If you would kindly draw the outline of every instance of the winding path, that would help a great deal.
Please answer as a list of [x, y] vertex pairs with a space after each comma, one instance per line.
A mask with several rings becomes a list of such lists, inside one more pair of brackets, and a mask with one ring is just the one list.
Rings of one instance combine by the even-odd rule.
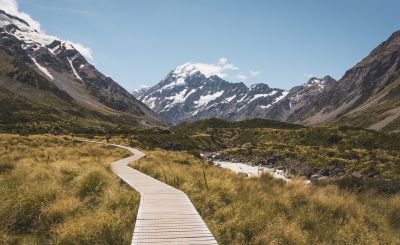
[[[128, 150], [135, 155], [111, 163], [111, 170], [125, 182], [139, 192], [141, 196], [140, 203], [132, 240], [132, 244], [191, 244], [218, 244], [199, 214], [186, 194], [179, 190], [138, 171], [128, 166], [130, 162], [137, 160], [145, 156], [145, 154], [136, 149], [128, 147], [112, 144], [108, 144], [110, 145]], [[100, 142], [87, 141], [86, 142], [98, 143]]]

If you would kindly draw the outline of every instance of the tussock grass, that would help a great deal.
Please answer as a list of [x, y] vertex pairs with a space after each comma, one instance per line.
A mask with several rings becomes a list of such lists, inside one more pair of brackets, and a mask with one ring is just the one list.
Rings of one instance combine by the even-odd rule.
[[[274, 180], [268, 175], [264, 175], [260, 178], [244, 178], [229, 171], [209, 165], [204, 161], [188, 153], [182, 152], [170, 152], [162, 150], [146, 151], [147, 157], [131, 164], [133, 167], [158, 179], [183, 190], [188, 195], [218, 241], [222, 244], [400, 244], [399, 214], [400, 206], [400, 195], [383, 196], [368, 192], [358, 193], [343, 190], [334, 185], [318, 186], [307, 186], [298, 180], [288, 184]], [[206, 175], [208, 190], [203, 175], [203, 169]]]
[[130, 243], [139, 201], [139, 195], [123, 184], [119, 180], [109, 169], [109, 163], [128, 155], [124, 150], [93, 144], [78, 143], [66, 138], [46, 136], [30, 136], [0, 135], [0, 244], [126, 244]]

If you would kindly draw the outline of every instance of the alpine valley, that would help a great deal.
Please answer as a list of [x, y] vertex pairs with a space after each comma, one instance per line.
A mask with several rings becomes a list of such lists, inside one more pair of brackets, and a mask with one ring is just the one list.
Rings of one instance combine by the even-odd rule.
[[396, 131], [400, 129], [400, 31], [397, 31], [375, 49], [365, 58], [346, 72], [344, 76], [338, 81], [328, 76], [321, 78], [312, 78], [306, 83], [286, 91], [278, 88], [270, 88], [267, 84], [259, 83], [248, 87], [243, 83], [231, 83], [215, 75], [208, 75], [199, 65], [188, 63], [181, 65], [169, 72], [166, 77], [153, 87], [137, 89], [132, 94], [151, 108], [161, 117], [171, 124], [176, 124], [180, 122], [211, 118], [215, 117], [230, 120], [240, 120], [252, 118], [263, 118], [307, 125], [333, 124], [348, 125], [387, 131]]
[[[277, 1], [42, 1], [0, 0], [0, 132], [0, 244], [111, 244], [202, 244], [307, 245], [400, 244], [400, 31], [394, 33], [340, 78], [327, 75], [299, 82], [300, 86], [282, 89], [257, 81], [237, 82], [227, 81], [234, 76], [241, 81], [248, 75], [255, 78], [259, 69], [244, 72], [224, 58], [213, 64], [189, 62], [160, 73], [166, 77], [152, 87], [142, 87], [131, 92], [95, 68], [89, 47], [44, 33], [36, 20], [18, 8], [20, 2], [24, 11], [32, 11], [49, 30], [89, 44], [99, 58], [99, 64], [125, 80], [141, 80], [159, 72], [174, 59], [189, 56], [215, 57], [222, 52], [258, 68], [266, 61], [276, 63], [274, 74], [285, 80], [304, 68], [295, 66], [298, 61], [310, 66], [317, 63], [334, 70], [339, 49], [361, 44], [359, 40], [376, 42], [377, 33], [385, 33], [400, 21], [400, 3], [382, 4], [364, 0], [362, 8], [352, 1], [294, 1], [290, 4]], [[373, 19], [362, 18], [367, 9], [374, 14]], [[300, 32], [309, 42], [295, 42]], [[316, 54], [325, 49], [324, 60], [315, 58]], [[340, 16], [325, 13], [340, 9]]]

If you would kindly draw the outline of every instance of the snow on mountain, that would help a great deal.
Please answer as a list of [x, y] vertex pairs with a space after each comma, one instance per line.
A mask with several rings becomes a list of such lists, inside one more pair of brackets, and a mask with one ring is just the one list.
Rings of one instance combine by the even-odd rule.
[[114, 115], [119, 119], [128, 116], [130, 119], [123, 122], [123, 123], [136, 121], [146, 125], [151, 124], [160, 124], [161, 122], [154, 112], [148, 108], [117, 83], [97, 70], [92, 64], [90, 64], [79, 50], [84, 49], [83, 53], [90, 56], [90, 52], [85, 48], [78, 44], [45, 34], [34, 28], [26, 21], [16, 16], [0, 10], [0, 48], [6, 50], [22, 63], [46, 78], [59, 89], [63, 91], [73, 98], [76, 102], [93, 111], [108, 114], [103, 118], [115, 120]]
[[273, 89], [265, 84], [258, 84], [254, 85], [249, 88], [243, 83], [231, 83], [218, 76], [218, 69], [213, 69], [200, 63], [185, 63], [172, 70], [166, 77], [153, 87], [144, 89], [136, 89], [132, 93], [140, 100], [169, 122], [173, 124], [184, 121], [215, 117], [235, 120], [250, 116], [257, 106], [257, 110], [261, 110], [277, 102], [285, 96], [286, 91], [279, 89]]
[[31, 58], [34, 63], [38, 68], [41, 71], [49, 78], [52, 80], [54, 80], [53, 74], [52, 76], [51, 74], [46, 68], [42, 66], [37, 62], [35, 58], [31, 57]]
[[318, 97], [322, 95], [329, 89], [336, 85], [336, 80], [335, 80], [329, 76], [325, 76], [323, 79], [312, 77], [308, 82], [303, 85], [297, 86], [287, 91], [281, 96], [277, 98], [273, 106], [264, 109], [268, 109], [264, 111], [259, 115], [262, 117], [281, 121], [285, 121], [296, 122], [296, 116], [303, 113], [304, 108], [315, 102]]

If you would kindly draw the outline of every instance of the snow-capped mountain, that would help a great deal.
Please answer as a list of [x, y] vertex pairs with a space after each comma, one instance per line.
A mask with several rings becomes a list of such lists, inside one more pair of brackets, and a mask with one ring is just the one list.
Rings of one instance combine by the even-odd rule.
[[136, 98], [141, 97], [139, 96], [145, 93], [150, 89], [152, 88], [149, 86], [142, 86], [139, 88], [135, 89], [132, 91], [132, 95], [136, 97]]
[[[52, 106], [61, 113], [61, 109], [64, 105], [65, 118], [70, 116], [75, 117], [81, 117], [99, 122], [116, 123], [120, 125], [128, 125], [133, 123], [148, 124], [157, 124], [161, 122], [152, 110], [139, 101], [131, 94], [110, 78], [101, 73], [92, 65], [86, 59], [71, 42], [61, 40], [55, 37], [41, 33], [30, 26], [27, 21], [0, 10], [0, 47], [2, 51], [1, 61], [9, 65], [10, 69], [2, 72], [1, 76], [13, 81], [0, 83], [0, 88], [5, 90], [9, 96], [23, 96], [22, 101], [32, 103], [39, 103], [39, 94], [50, 87], [66, 95], [62, 98], [71, 98], [70, 106], [66, 106], [63, 101], [59, 101], [55, 104], [46, 104], [45, 106]], [[29, 86], [35, 86], [27, 89], [40, 89], [27, 95], [20, 89], [13, 89], [19, 86]], [[47, 94], [47, 90], [45, 97], [40, 99], [52, 101], [46, 97], [53, 95]], [[36, 78], [36, 74], [40, 74], [41, 78]], [[42, 82], [35, 81], [39, 79]]]
[[330, 122], [336, 122], [341, 125], [348, 124], [373, 129], [392, 131], [400, 130], [400, 31], [396, 31], [390, 37], [375, 48], [371, 53], [350, 69], [346, 71], [343, 77], [333, 86], [324, 93], [323, 96], [318, 96], [315, 101], [304, 109], [304, 113], [298, 115], [297, 120], [303, 124], [312, 125]]
[[325, 76], [324, 78], [317, 78], [313, 77], [306, 83], [302, 85], [294, 87], [290, 89], [286, 97], [278, 102], [268, 109], [258, 115], [265, 118], [283, 121], [297, 122], [297, 116], [303, 113], [303, 109], [315, 102], [318, 96], [322, 95], [338, 82], [329, 76]]
[[256, 114], [255, 112], [260, 112], [270, 107], [285, 97], [288, 92], [281, 89], [271, 88], [265, 84], [255, 84], [249, 88], [244, 83], [231, 83], [215, 75], [209, 73], [200, 66], [190, 63], [186, 63], [177, 67], [167, 74], [165, 78], [153, 87], [134, 91], [134, 95], [152, 109], [159, 115], [167, 120], [168, 122], [173, 124], [184, 121], [191, 121], [214, 117], [235, 120], [251, 117]]

